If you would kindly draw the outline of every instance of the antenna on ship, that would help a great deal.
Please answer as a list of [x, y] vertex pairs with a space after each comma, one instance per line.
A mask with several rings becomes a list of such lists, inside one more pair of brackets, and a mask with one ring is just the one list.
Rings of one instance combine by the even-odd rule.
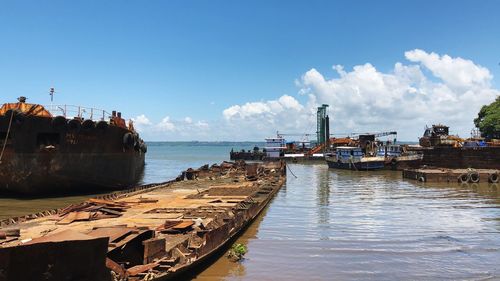
[[53, 101], [53, 97], [55, 92], [55, 88], [53, 87], [51, 87], [49, 91], [49, 93], [51, 97], [51, 104]]

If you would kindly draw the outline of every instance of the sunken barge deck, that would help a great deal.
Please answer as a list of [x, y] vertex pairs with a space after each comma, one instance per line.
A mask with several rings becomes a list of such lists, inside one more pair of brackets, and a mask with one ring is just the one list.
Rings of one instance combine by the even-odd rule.
[[210, 167], [206, 166], [196, 170], [188, 169], [174, 181], [156, 185], [152, 185], [89, 200], [80, 204], [24, 217], [0, 221], [0, 281], [12, 280], [168, 280], [181, 275], [205, 263], [209, 257], [218, 252], [259, 214], [286, 181], [286, 167], [284, 161], [258, 164], [224, 163]]

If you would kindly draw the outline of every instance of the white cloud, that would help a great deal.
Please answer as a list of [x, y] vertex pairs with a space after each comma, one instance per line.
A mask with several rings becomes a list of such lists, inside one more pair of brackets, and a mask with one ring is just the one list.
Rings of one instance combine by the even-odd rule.
[[200, 128], [201, 129], [208, 129], [209, 127], [209, 123], [205, 121], [199, 121], [196, 123], [196, 127]]
[[313, 68], [303, 74], [295, 83], [298, 88], [298, 96], [283, 95], [276, 99], [264, 101], [252, 101], [227, 107], [222, 113], [221, 119], [208, 122], [187, 117], [181, 120], [174, 120], [166, 117], [155, 125], [144, 114], [135, 118], [136, 126], [148, 140], [261, 140], [265, 137], [275, 135], [277, 131], [288, 133], [314, 133], [316, 129], [316, 106], [329, 103], [330, 124], [332, 133], [372, 132], [376, 131], [395, 130], [399, 131], [399, 139], [416, 141], [423, 131], [423, 126], [435, 123], [449, 124], [452, 132], [467, 137], [473, 125], [472, 121], [476, 116], [481, 106], [494, 100], [500, 91], [491, 87], [492, 76], [488, 69], [466, 59], [433, 53], [415, 49], [405, 53], [406, 63], [396, 62], [392, 70], [383, 73], [370, 63], [355, 66], [349, 70], [340, 65], [331, 66], [336, 73], [335, 77], [328, 77]]
[[228, 108], [223, 111], [223, 115], [226, 120], [245, 119], [256, 117], [269, 115], [271, 116], [275, 116], [288, 110], [297, 111], [301, 111], [303, 107], [296, 99], [292, 97], [287, 95], [282, 95], [278, 100], [274, 100], [263, 102], [250, 102], [243, 105], [235, 105]]
[[[299, 96], [306, 96], [308, 100], [305, 105], [301, 105], [295, 98], [286, 95], [276, 100], [256, 102], [249, 102], [243, 105], [233, 105], [222, 112], [226, 122], [238, 124], [242, 131], [256, 129], [253, 135], [260, 134], [261, 138], [278, 130], [314, 133], [315, 129], [308, 125], [307, 120], [315, 122], [311, 115], [315, 113], [316, 106], [325, 103], [330, 105], [331, 127], [333, 133], [364, 132], [390, 130], [400, 131], [400, 139], [415, 140], [421, 135], [424, 125], [435, 123], [445, 123], [451, 126], [452, 131], [466, 137], [473, 125], [472, 121], [482, 105], [491, 102], [500, 92], [490, 87], [492, 76], [487, 69], [469, 60], [431, 53], [416, 49], [405, 53], [406, 58], [415, 64], [396, 63], [392, 71], [385, 73], [378, 70], [370, 63], [354, 66], [351, 71], [345, 70], [343, 66], [338, 65], [332, 66], [339, 76], [332, 78], [327, 78], [314, 68], [308, 71], [295, 83], [299, 88]], [[431, 75], [425, 73], [422, 69], [427, 69]]]
[[223, 111], [225, 133], [224, 137], [240, 140], [262, 140], [264, 137], [276, 135], [276, 131], [299, 132], [303, 132], [303, 128], [314, 126], [315, 118], [314, 114], [315, 110], [311, 111], [311, 107], [302, 105], [293, 97], [288, 95], [284, 95], [275, 100], [259, 102], [250, 102], [243, 105], [235, 105], [228, 108]]
[[171, 121], [169, 116], [168, 116], [164, 118], [163, 118], [161, 122], [155, 126], [160, 131], [173, 131], [176, 127]]
[[140, 133], [142, 138], [151, 141], [166, 141], [189, 140], [206, 140], [211, 137], [209, 133], [210, 125], [209, 123], [203, 120], [193, 121], [192, 117], [186, 117], [180, 120], [173, 119], [167, 116], [157, 123], [152, 122], [143, 114], [131, 119], [134, 121], [136, 130]]
[[151, 123], [149, 119], [143, 114], [136, 117], [137, 118], [132, 118], [132, 120], [133, 120], [135, 124], [140, 125], [150, 125]]
[[448, 55], [441, 56], [435, 53], [428, 53], [419, 49], [405, 52], [405, 56], [409, 61], [416, 62], [421, 64], [431, 71], [433, 75], [441, 79], [449, 86], [461, 88], [478, 86], [481, 87], [489, 87], [492, 76], [488, 69], [474, 63], [473, 61], [464, 59], [459, 57], [453, 58]]
[[143, 114], [133, 118], [131, 118], [133, 122], [135, 129], [139, 131], [144, 130], [150, 126], [152, 125], [151, 121]]

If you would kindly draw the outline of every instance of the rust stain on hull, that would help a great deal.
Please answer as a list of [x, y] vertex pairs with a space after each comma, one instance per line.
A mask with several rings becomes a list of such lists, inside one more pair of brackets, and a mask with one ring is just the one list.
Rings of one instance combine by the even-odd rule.
[[[50, 255], [52, 245], [63, 243], [71, 249], [71, 241], [81, 241], [74, 243], [75, 247], [80, 244], [97, 239], [107, 239], [107, 252], [97, 258], [94, 253], [80, 253], [82, 260], [97, 259], [103, 262], [98, 265], [107, 268], [112, 280], [167, 280], [180, 275], [202, 263], [234, 237], [258, 215], [284, 183], [286, 179], [286, 167], [284, 161], [261, 164], [232, 163], [226, 162], [220, 165], [204, 166], [196, 170], [191, 169], [181, 174], [176, 181], [135, 191], [119, 193], [106, 198], [94, 199], [62, 209], [3, 222], [0, 232], [17, 234], [13, 236], [0, 237], [0, 260], [9, 260], [13, 251], [21, 252], [28, 259], [31, 253], [22, 249], [28, 245], [41, 245], [49, 249], [45, 254]], [[15, 280], [16, 268], [8, 264], [0, 263], [0, 280]], [[42, 270], [47, 265], [42, 252], [32, 258]], [[45, 272], [33, 271], [33, 277], [39, 276]], [[64, 267], [64, 260], [60, 260], [57, 264]], [[54, 268], [66, 274], [72, 274], [58, 268]], [[81, 267], [85, 268], [88, 264], [82, 263]]]

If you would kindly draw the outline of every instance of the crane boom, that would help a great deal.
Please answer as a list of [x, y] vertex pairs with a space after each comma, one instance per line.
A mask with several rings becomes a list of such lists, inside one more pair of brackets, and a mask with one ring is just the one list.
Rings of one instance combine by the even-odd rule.
[[376, 136], [374, 137], [382, 137], [392, 135], [397, 135], [397, 132], [396, 131], [392, 131], [390, 132], [382, 132], [373, 134]]

